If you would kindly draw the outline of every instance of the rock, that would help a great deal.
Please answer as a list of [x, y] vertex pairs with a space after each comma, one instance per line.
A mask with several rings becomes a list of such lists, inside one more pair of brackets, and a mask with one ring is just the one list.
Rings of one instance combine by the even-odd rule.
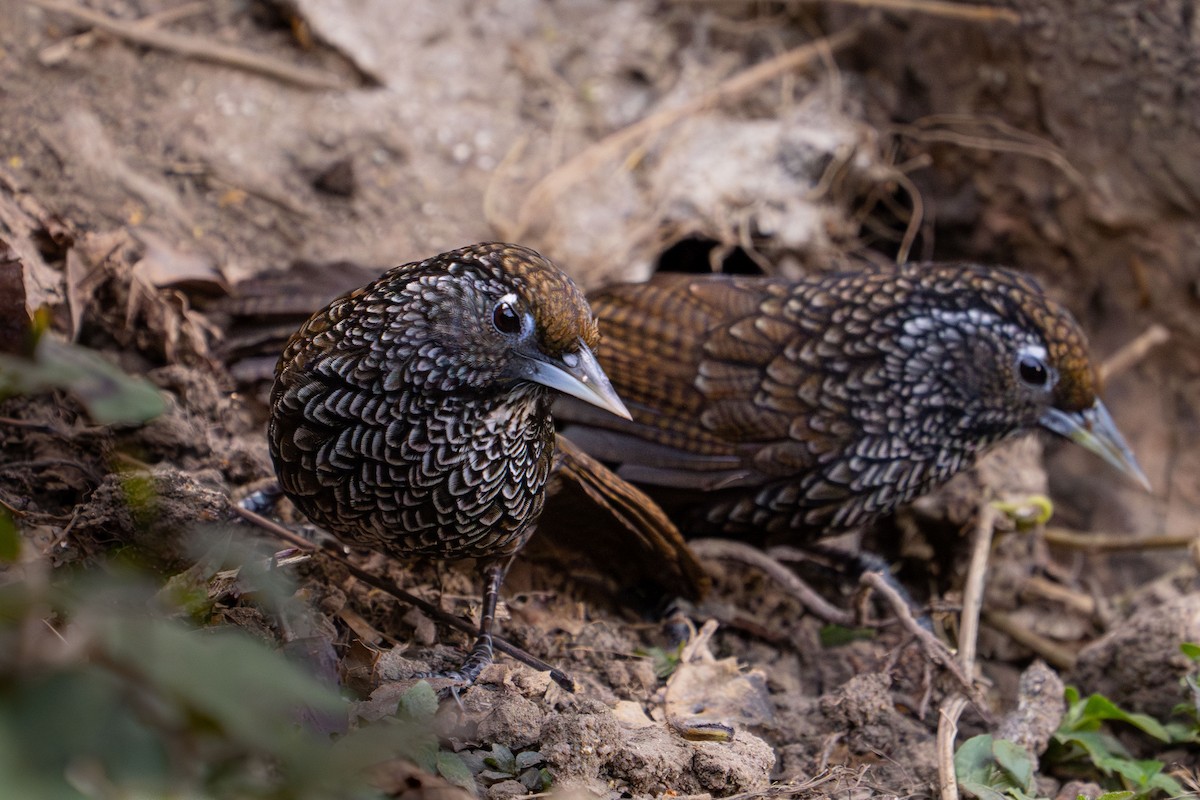
[[1197, 668], [1196, 664], [1180, 651], [1180, 643], [1200, 641], [1200, 593], [1192, 593], [1140, 611], [1116, 626], [1106, 635], [1082, 650], [1068, 682], [1078, 686], [1084, 696], [1093, 693], [1101, 693], [1126, 711], [1146, 713], [1158, 719], [1165, 719], [1176, 704], [1186, 700], [1179, 680]]
[[1017, 706], [1004, 717], [997, 731], [996, 737], [1022, 745], [1034, 756], [1040, 756], [1045, 750], [1051, 737], [1058, 727], [1066, 710], [1066, 705], [1063, 695], [1064, 686], [1060, 677], [1043, 662], [1039, 660], [1030, 665], [1021, 676]]
[[544, 717], [544, 706], [536, 703], [522, 696], [514, 690], [509, 690], [497, 699], [493, 707], [478, 723], [477, 735], [480, 740], [490, 743], [500, 743], [515, 751], [529, 746], [541, 740]]
[[762, 789], [768, 785], [775, 758], [772, 748], [756, 736], [739, 729], [731, 742], [696, 742], [685, 740], [662, 723], [626, 732], [608, 767], [611, 777], [623, 781], [633, 795], [696, 794], [707, 792], [719, 796]]

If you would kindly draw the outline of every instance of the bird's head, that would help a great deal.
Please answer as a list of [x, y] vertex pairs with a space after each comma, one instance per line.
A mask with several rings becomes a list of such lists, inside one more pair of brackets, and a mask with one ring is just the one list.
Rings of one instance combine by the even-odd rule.
[[943, 306], [935, 312], [951, 322], [940, 336], [960, 337], [965, 346], [958, 349], [962, 384], [975, 395], [983, 419], [994, 416], [998, 425], [1026, 429], [1040, 426], [1081, 444], [1149, 489], [1149, 482], [1096, 392], [1096, 373], [1088, 354], [1086, 338], [1067, 308], [1048, 298], [1033, 278], [1010, 270], [970, 265], [930, 265], [924, 268], [945, 270], [945, 278], [931, 283], [946, 290]]
[[558, 390], [626, 418], [630, 416], [597, 361], [593, 352], [599, 341], [598, 327], [584, 295], [564, 272], [533, 250], [512, 244], [488, 243], [462, 248], [416, 266], [424, 316], [413, 324], [428, 326], [428, 335], [417, 355], [423, 357], [427, 377], [431, 369], [441, 384], [485, 391], [526, 382]]

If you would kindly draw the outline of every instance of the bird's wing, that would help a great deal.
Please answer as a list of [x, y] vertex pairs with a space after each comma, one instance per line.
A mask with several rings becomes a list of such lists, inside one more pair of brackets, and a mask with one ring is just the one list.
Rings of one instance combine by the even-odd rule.
[[575, 424], [567, 432], [583, 449], [603, 460], [620, 463], [620, 476], [645, 484], [707, 490], [756, 484], [803, 471], [812, 464], [811, 447], [821, 447], [797, 422], [800, 387], [811, 378], [800, 364], [789, 363], [789, 348], [805, 335], [786, 310], [791, 296], [788, 283], [768, 278], [658, 274], [647, 283], [612, 286], [590, 299], [603, 333], [597, 357], [633, 416], [632, 423], [591, 413], [576, 406], [561, 409], [559, 415]]

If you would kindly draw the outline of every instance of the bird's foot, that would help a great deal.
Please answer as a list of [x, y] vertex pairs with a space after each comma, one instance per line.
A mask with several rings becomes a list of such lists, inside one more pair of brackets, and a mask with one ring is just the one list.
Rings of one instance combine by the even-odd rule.
[[457, 691], [469, 687], [477, 680], [483, 669], [493, 662], [493, 648], [491, 635], [483, 635], [478, 638], [467, 658], [458, 669], [415, 673], [412, 677], [418, 679], [426, 679], [446, 682], [439, 690], [439, 694], [445, 696], [449, 694], [457, 695]]

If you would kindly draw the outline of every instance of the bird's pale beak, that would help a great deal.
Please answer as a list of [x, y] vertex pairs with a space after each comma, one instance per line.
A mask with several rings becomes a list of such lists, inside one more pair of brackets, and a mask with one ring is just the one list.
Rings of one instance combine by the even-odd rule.
[[1043, 414], [1039, 421], [1042, 426], [1071, 440], [1098, 455], [1110, 464], [1133, 478], [1149, 492], [1151, 488], [1150, 483], [1118, 429], [1106, 408], [1100, 400], [1096, 400], [1093, 406], [1080, 412], [1068, 413], [1052, 407]]
[[590, 349], [581, 340], [577, 351], [566, 353], [556, 358], [548, 357], [541, 353], [529, 354], [521, 361], [519, 372], [521, 377], [567, 394], [628, 420], [632, 418]]

